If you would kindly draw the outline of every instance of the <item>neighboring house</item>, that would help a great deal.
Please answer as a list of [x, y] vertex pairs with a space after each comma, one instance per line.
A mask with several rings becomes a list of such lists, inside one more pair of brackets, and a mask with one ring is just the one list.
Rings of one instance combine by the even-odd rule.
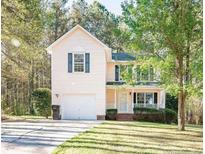
[[[77, 25], [72, 29], [57, 40], [46, 49], [51, 54], [52, 84], [52, 105], [59, 105], [61, 117], [63, 119], [104, 119], [106, 111], [106, 109], [114, 108], [118, 109], [118, 114], [133, 114], [133, 106], [138, 106], [158, 108], [165, 108], [165, 92], [162, 88], [158, 87], [157, 82], [153, 78], [151, 72], [153, 73], [153, 69], [151, 67], [149, 73], [140, 73], [138, 70], [137, 77], [139, 81], [133, 86], [129, 85], [122, 81], [120, 72], [129, 64], [133, 62], [136, 58], [126, 53], [112, 53], [111, 49], [104, 44], [79, 25]], [[146, 80], [146, 82], [142, 82], [139, 80]]]

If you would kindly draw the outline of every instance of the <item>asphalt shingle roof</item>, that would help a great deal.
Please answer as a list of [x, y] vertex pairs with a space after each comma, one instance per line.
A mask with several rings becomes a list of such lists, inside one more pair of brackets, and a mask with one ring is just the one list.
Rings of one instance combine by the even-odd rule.
[[133, 56], [127, 53], [112, 53], [112, 60], [119, 61], [132, 61], [137, 59]]

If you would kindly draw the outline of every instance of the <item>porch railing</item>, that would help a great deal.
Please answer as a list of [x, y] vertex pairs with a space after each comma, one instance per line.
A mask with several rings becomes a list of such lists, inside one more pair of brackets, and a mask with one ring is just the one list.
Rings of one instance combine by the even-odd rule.
[[144, 104], [140, 103], [139, 105], [139, 103], [137, 104], [138, 103], [134, 104], [134, 107], [140, 107], [153, 108], [157, 108], [157, 104]]

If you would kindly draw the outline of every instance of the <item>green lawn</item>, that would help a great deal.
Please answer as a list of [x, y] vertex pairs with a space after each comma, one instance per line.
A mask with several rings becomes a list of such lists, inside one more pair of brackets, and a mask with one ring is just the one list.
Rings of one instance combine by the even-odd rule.
[[193, 154], [202, 153], [202, 126], [198, 126], [190, 125], [186, 127], [186, 131], [178, 131], [176, 125], [170, 125], [154, 123], [142, 122], [127, 122], [111, 121], [107, 121], [102, 124], [83, 133], [65, 142], [54, 150], [52, 154], [108, 154], [123, 153], [127, 154], [142, 153], [168, 153], [172, 154], [179, 153], [188, 153]]

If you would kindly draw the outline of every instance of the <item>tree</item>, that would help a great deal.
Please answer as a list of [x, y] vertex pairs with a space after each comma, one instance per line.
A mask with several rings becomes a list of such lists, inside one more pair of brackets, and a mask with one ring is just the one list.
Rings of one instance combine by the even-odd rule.
[[72, 28], [78, 24], [85, 28], [87, 28], [87, 24], [88, 18], [87, 19], [88, 3], [84, 1], [86, 0], [76, 0], [78, 1], [73, 1], [70, 11], [68, 17], [69, 15], [68, 22], [68, 28], [70, 29]]
[[123, 33], [122, 28], [123, 27], [119, 25], [120, 23], [120, 18], [116, 16], [110, 12], [100, 3], [96, 1], [95, 1], [90, 5], [89, 5], [83, 0], [78, 0], [73, 2], [72, 6], [70, 9], [68, 21], [68, 25], [69, 29], [73, 28], [75, 25], [79, 24], [104, 43], [114, 50], [121, 51], [122, 51], [124, 46], [123, 45], [125, 41], [124, 40], [126, 39], [125, 34], [127, 33]]
[[51, 113], [51, 93], [50, 89], [44, 88], [39, 88], [35, 90], [34, 90], [32, 94], [33, 96], [34, 101], [34, 105], [37, 110], [40, 114], [41, 115], [46, 117], [47, 120], [48, 118], [48, 117]]
[[49, 45], [59, 38], [61, 36], [66, 32], [68, 31], [68, 20], [69, 22], [68, 15], [69, 9], [66, 5], [68, 1], [69, 0], [53, 0], [48, 2], [50, 3], [46, 4], [48, 5], [45, 12], [46, 19], [45, 20], [45, 29], [47, 34], [48, 34], [46, 38], [45, 39], [47, 43], [47, 45]]
[[[164, 1], [136, 0], [138, 1], [134, 1], [126, 2], [122, 5], [123, 9], [124, 22], [127, 24], [130, 30], [130, 48], [137, 52], [138, 51], [154, 55], [155, 57], [148, 59], [160, 69], [161, 75], [161, 80], [166, 89], [172, 93], [175, 93], [178, 97], [178, 130], [185, 130], [185, 102], [188, 97], [195, 94], [197, 90], [201, 93], [202, 84], [196, 84], [199, 86], [195, 86], [196, 80], [199, 81], [202, 77], [197, 75], [194, 69], [193, 71], [193, 64], [197, 63], [198, 67], [197, 72], [201, 75], [202, 62], [201, 64], [202, 52], [202, 1], [192, 1], [188, 0], [176, 1], [178, 0]], [[195, 58], [197, 54], [200, 58]]]
[[7, 114], [14, 114], [16, 115], [32, 113], [33, 109], [31, 101], [31, 94], [33, 90], [38, 87], [50, 87], [50, 76], [49, 61], [46, 53], [45, 48], [43, 41], [44, 33], [44, 8], [40, 0], [27, 1], [11, 0], [2, 0], [2, 15], [1, 13], [2, 20], [2, 83], [2, 106], [5, 110]]
[[[88, 7], [87, 16], [87, 22], [88, 24], [86, 26], [89, 31], [90, 32], [100, 40], [110, 47], [110, 48], [114, 49], [118, 48], [115, 46], [117, 46], [116, 42], [117, 38], [114, 33], [117, 29], [118, 25], [119, 22], [117, 17], [106, 9], [102, 4], [96, 1], [95, 1]], [[122, 47], [122, 44], [121, 45]], [[119, 49], [119, 46], [118, 47]]]

